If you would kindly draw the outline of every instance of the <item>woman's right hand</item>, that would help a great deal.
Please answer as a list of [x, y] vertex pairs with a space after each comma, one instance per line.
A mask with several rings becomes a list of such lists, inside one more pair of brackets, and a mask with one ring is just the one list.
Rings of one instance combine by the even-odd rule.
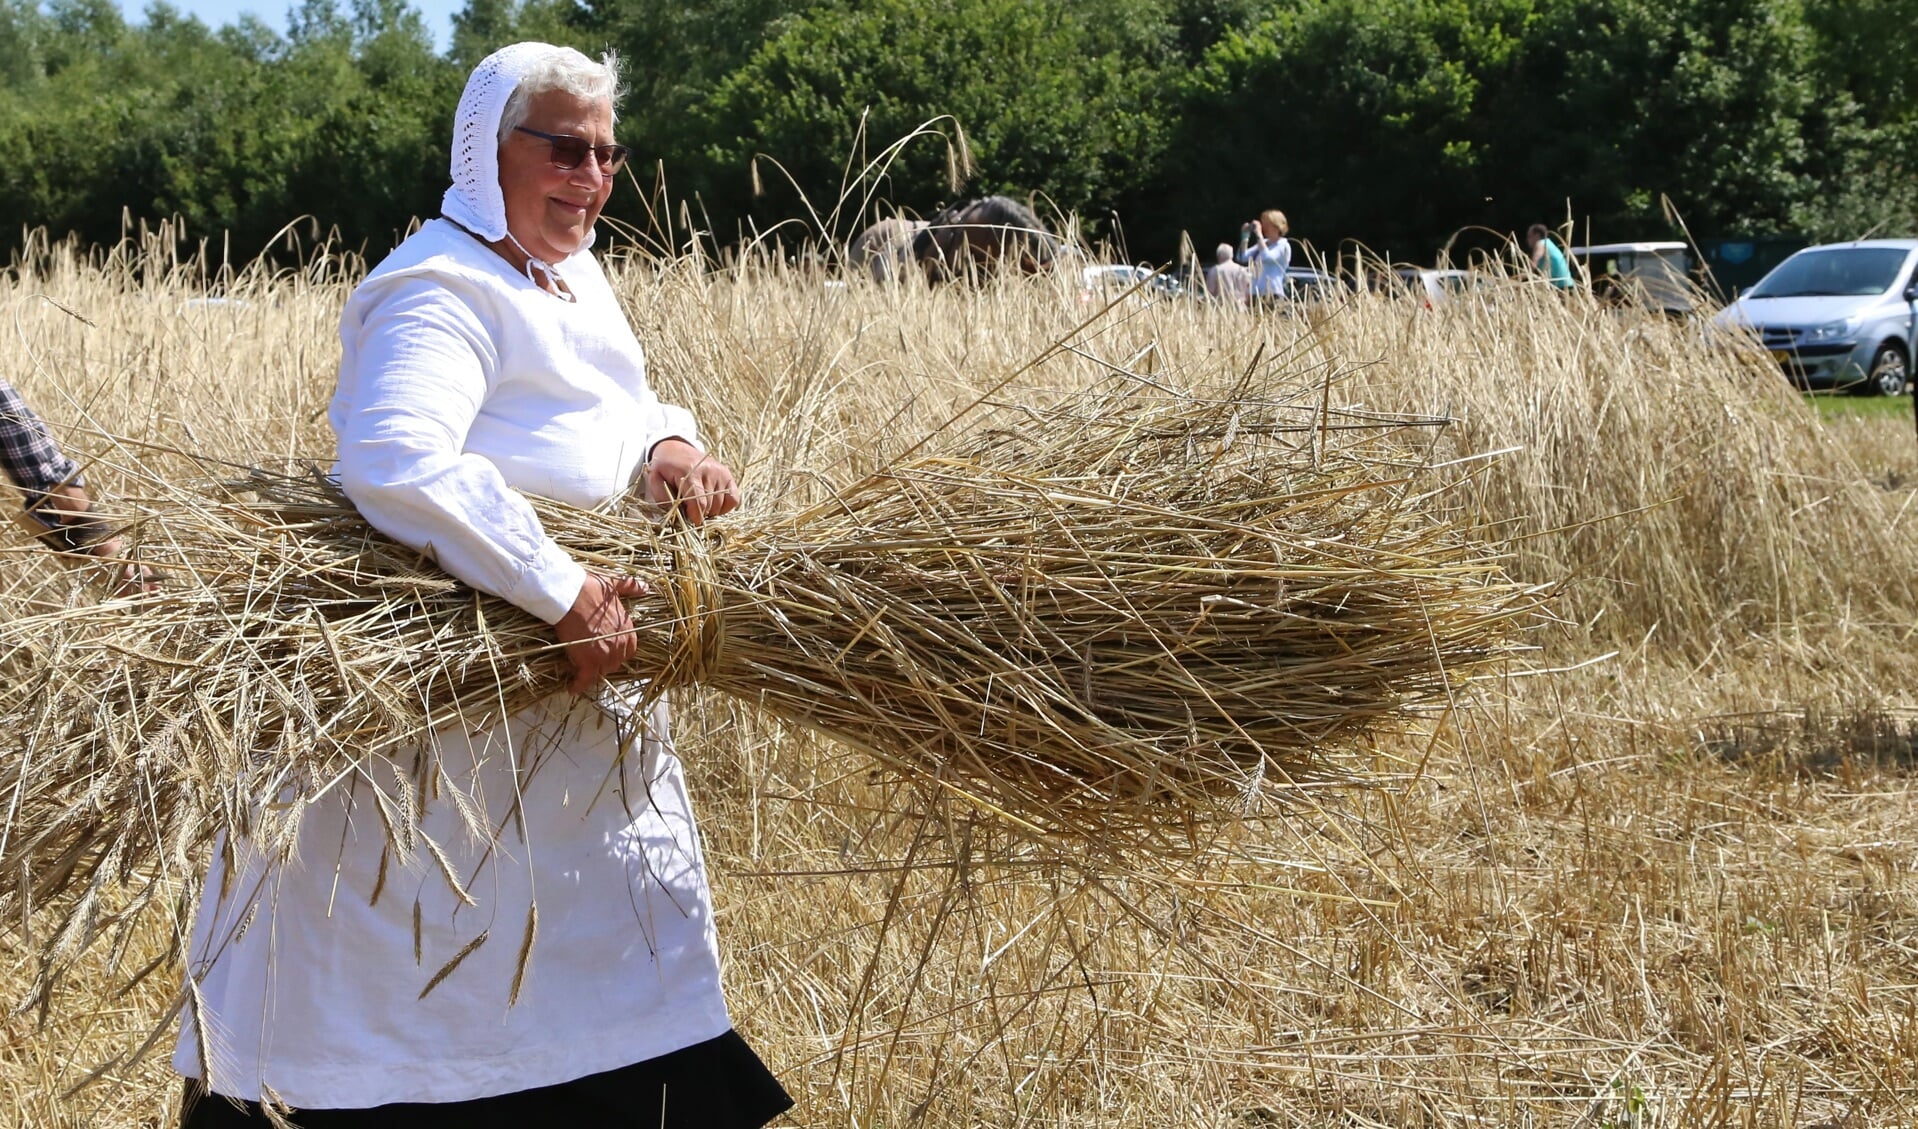
[[555, 631], [576, 671], [570, 690], [575, 694], [585, 693], [635, 655], [638, 642], [623, 600], [645, 595], [648, 590], [643, 582], [633, 577], [607, 576], [589, 571], [580, 591], [568, 612], [555, 625]]

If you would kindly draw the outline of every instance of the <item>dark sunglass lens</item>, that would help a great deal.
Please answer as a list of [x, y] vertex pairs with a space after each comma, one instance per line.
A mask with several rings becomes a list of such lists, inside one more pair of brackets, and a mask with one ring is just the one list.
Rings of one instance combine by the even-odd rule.
[[608, 145], [599, 147], [596, 151], [596, 157], [603, 171], [609, 174], [618, 172], [628, 158], [630, 151], [628, 147], [621, 145]]
[[575, 169], [587, 159], [590, 148], [582, 138], [570, 136], [558, 136], [551, 139], [551, 161], [557, 167], [564, 170]]

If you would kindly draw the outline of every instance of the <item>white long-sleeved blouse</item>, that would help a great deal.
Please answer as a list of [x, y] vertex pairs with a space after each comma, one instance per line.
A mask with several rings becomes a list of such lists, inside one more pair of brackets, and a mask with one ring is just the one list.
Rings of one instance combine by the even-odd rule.
[[1291, 262], [1291, 247], [1289, 239], [1283, 236], [1269, 241], [1255, 235], [1250, 244], [1237, 253], [1237, 260], [1250, 268], [1253, 273], [1251, 292], [1256, 297], [1277, 297], [1286, 295], [1286, 278]]
[[[664, 705], [644, 719], [608, 692], [597, 703], [559, 694], [483, 733], [440, 732], [427, 762], [437, 795], [420, 816], [422, 840], [405, 860], [390, 848], [371, 793], [396, 787], [376, 771], [350, 779], [305, 813], [297, 858], [271, 866], [237, 841], [230, 870], [215, 862], [194, 927], [188, 964], [198, 1000], [183, 1016], [174, 1065], [224, 1095], [255, 1100], [268, 1093], [298, 1108], [363, 1108], [392, 1102], [456, 1102], [553, 1084], [660, 1056], [728, 1031], [706, 873], [680, 765], [666, 737]], [[347, 494], [375, 528], [434, 555], [451, 574], [554, 623], [569, 609], [585, 573], [544, 531], [520, 491], [591, 506], [625, 489], [654, 444], [670, 435], [699, 441], [689, 412], [660, 402], [647, 385], [643, 353], [596, 261], [584, 251], [558, 265], [576, 302], [544, 292], [457, 226], [433, 220], [393, 252], [355, 291], [341, 316], [343, 359], [329, 418], [339, 438], [338, 475]], [[394, 772], [418, 776], [418, 763], [405, 757]]]
[[674, 436], [698, 443], [694, 420], [685, 409], [661, 403], [646, 383], [644, 356], [596, 260], [582, 251], [558, 267], [577, 301], [567, 303], [541, 290], [459, 228], [441, 219], [428, 224], [365, 280], [342, 313], [342, 374], [328, 417], [339, 439], [338, 472], [344, 489], [371, 524], [415, 548], [432, 548], [444, 569], [555, 623], [567, 612], [583, 581], [583, 570], [543, 533], [521, 491], [589, 507], [624, 490], [657, 441]]

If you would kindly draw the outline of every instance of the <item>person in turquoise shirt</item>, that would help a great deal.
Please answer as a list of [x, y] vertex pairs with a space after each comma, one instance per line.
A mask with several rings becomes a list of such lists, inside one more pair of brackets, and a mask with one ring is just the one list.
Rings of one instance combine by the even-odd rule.
[[1547, 277], [1550, 285], [1558, 289], [1571, 289], [1575, 283], [1567, 256], [1550, 237], [1549, 230], [1545, 225], [1535, 223], [1527, 230], [1524, 241], [1525, 249], [1532, 265]]

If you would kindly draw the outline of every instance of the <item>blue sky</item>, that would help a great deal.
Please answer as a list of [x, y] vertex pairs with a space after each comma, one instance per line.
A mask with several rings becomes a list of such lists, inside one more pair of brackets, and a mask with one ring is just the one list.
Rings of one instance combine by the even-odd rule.
[[[169, 0], [179, 11], [196, 16], [212, 28], [236, 22], [242, 14], [251, 13], [284, 35], [287, 27], [287, 15], [298, 0]], [[450, 45], [453, 14], [464, 7], [465, 0], [408, 0], [411, 5], [422, 13], [438, 50], [442, 52]], [[129, 22], [142, 22], [147, 0], [119, 0]], [[343, 0], [340, 7], [345, 10], [351, 6]]]

